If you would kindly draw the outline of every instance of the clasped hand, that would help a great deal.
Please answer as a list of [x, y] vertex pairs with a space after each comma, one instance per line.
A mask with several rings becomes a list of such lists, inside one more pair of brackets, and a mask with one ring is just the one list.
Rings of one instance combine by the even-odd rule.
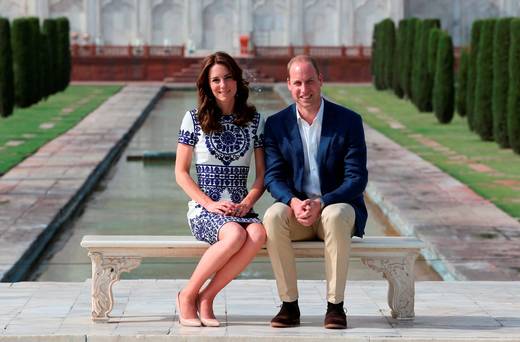
[[311, 200], [312, 199], [301, 200], [294, 198], [290, 201], [290, 206], [293, 211], [296, 218], [298, 222], [304, 226], [308, 227], [315, 223], [318, 218], [320, 214], [321, 208], [321, 204], [319, 198]]
[[252, 206], [248, 203], [244, 201], [240, 203], [235, 203], [231, 201], [227, 200], [222, 200], [218, 201], [213, 201], [205, 206], [206, 210], [223, 215], [230, 216], [242, 217], [246, 215], [251, 210]]

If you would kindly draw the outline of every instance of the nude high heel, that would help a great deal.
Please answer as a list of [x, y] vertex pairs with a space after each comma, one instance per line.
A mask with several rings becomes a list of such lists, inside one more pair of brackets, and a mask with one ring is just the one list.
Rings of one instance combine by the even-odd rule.
[[202, 317], [200, 308], [200, 301], [198, 297], [196, 303], [198, 312], [199, 312], [201, 324], [206, 327], [218, 327], [220, 326], [220, 322], [216, 319], [212, 318], [208, 318], [208, 319]]
[[180, 324], [184, 326], [191, 327], [199, 327], [201, 326], [201, 322], [198, 318], [194, 318], [186, 319], [182, 317], [182, 314], [180, 308], [180, 302], [179, 295], [180, 297], [180, 292], [177, 293], [177, 298], [176, 305], [179, 321]]

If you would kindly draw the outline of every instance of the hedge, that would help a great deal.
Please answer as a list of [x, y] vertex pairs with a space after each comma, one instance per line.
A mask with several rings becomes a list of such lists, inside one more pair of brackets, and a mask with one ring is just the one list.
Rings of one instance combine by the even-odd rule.
[[49, 56], [48, 73], [48, 79], [46, 84], [46, 88], [45, 95], [48, 96], [53, 94], [57, 92], [59, 83], [58, 74], [58, 59], [57, 57], [59, 49], [58, 46], [58, 39], [57, 24], [55, 19], [46, 19], [43, 21], [42, 32], [46, 35], [47, 39]]
[[444, 124], [448, 123], [452, 120], [454, 112], [454, 82], [453, 68], [454, 64], [453, 47], [451, 36], [447, 32], [442, 32], [439, 37], [436, 61], [436, 67], [433, 94], [433, 105], [435, 114], [439, 122]]
[[57, 25], [58, 38], [59, 44], [58, 63], [59, 69], [59, 80], [58, 84], [59, 84], [58, 90], [61, 91], [65, 90], [68, 86], [70, 82], [71, 66], [70, 43], [70, 29], [69, 20], [65, 17], [61, 17], [56, 19]]
[[395, 95], [400, 98], [404, 97], [404, 92], [401, 83], [401, 78], [402, 58], [403, 56], [405, 39], [404, 34], [405, 30], [404, 28], [405, 24], [405, 20], [400, 20], [398, 26], [396, 37], [396, 43], [394, 51], [393, 66], [393, 74], [392, 87]]
[[414, 63], [414, 72], [412, 80], [412, 86], [415, 106], [422, 112], [428, 112], [432, 111], [432, 94], [434, 74], [429, 72], [428, 68], [429, 50], [429, 35], [432, 29], [439, 28], [440, 26], [440, 19], [427, 19], [423, 21], [417, 36], [419, 36], [419, 40], [415, 39], [419, 44], [417, 57]]
[[415, 18], [410, 18], [408, 23], [406, 27], [406, 35], [404, 59], [403, 63], [402, 74], [402, 84], [404, 92], [407, 97], [411, 99], [412, 95], [411, 84], [411, 79], [412, 69], [414, 57], [414, 50], [415, 30], [417, 23], [419, 19]]
[[393, 63], [395, 44], [396, 38], [395, 25], [392, 19], [388, 18], [383, 21], [383, 83], [385, 89], [392, 87], [393, 71]]
[[512, 18], [501, 18], [496, 23], [493, 41], [493, 81], [492, 104], [493, 138], [501, 147], [505, 148], [509, 147], [509, 140], [507, 132], [507, 98], [509, 82], [509, 59], [510, 37], [510, 30]]
[[0, 116], [7, 117], [13, 113], [14, 103], [14, 82], [11, 43], [9, 19], [4, 18], [0, 18]]
[[477, 20], [472, 24], [471, 35], [470, 52], [468, 62], [468, 70], [467, 93], [467, 103], [466, 107], [467, 115], [467, 119], [470, 130], [474, 131], [474, 107], [475, 101], [476, 79], [477, 78], [476, 73], [477, 57], [479, 52], [480, 30], [484, 20]]
[[30, 44], [32, 53], [31, 54], [31, 72], [32, 76], [31, 85], [31, 104], [37, 103], [42, 99], [41, 90], [41, 84], [42, 74], [41, 70], [40, 49], [41, 49], [40, 42], [40, 35], [41, 37], [39, 19], [38, 17], [29, 17], [25, 19], [27, 19], [29, 23], [30, 29], [30, 43], [26, 41], [26, 44]]
[[469, 53], [467, 49], [462, 49], [460, 58], [458, 74], [457, 80], [456, 103], [457, 111], [462, 118], [467, 114], [466, 105], [467, 91], [468, 67]]
[[492, 101], [493, 81], [493, 41], [496, 19], [485, 19], [481, 28], [479, 46], [479, 51], [477, 59], [477, 76], [475, 93], [474, 116], [474, 126], [475, 130], [480, 136], [483, 141], [493, 141], [493, 135]]
[[32, 96], [32, 54], [31, 45], [27, 43], [31, 41], [31, 29], [30, 22], [25, 18], [17, 18], [12, 21], [12, 31], [11, 40], [13, 61], [14, 83], [15, 102], [17, 106], [23, 108], [28, 107], [33, 103], [31, 102]]
[[511, 21], [510, 31], [511, 29], [510, 42], [509, 69], [509, 81], [508, 104], [508, 110], [507, 123], [509, 140], [509, 144], [516, 153], [520, 154], [520, 18], [516, 18]]

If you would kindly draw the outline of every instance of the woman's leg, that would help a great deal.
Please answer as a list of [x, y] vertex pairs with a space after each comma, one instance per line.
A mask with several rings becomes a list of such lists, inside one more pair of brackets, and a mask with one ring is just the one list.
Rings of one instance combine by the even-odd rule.
[[241, 249], [247, 239], [246, 232], [242, 226], [237, 223], [231, 222], [223, 225], [219, 232], [219, 241], [209, 247], [200, 260], [187, 284], [182, 290], [180, 294], [180, 309], [184, 318], [188, 319], [197, 317], [196, 302], [200, 289], [210, 276], [221, 269], [231, 257]]
[[266, 239], [266, 234], [263, 225], [259, 223], [253, 223], [248, 225], [245, 231], [247, 234], [246, 240], [238, 252], [232, 256], [222, 268], [217, 272], [208, 285], [200, 294], [199, 299], [200, 303], [201, 317], [208, 318], [214, 318], [213, 307], [213, 301], [217, 294], [232, 280], [241, 272], [246, 268], [264, 244]]

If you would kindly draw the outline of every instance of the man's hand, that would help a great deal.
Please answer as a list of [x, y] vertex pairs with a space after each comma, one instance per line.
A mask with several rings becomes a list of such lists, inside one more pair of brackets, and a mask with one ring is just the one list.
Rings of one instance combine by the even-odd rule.
[[290, 203], [291, 208], [293, 211], [298, 222], [304, 226], [309, 227], [316, 222], [320, 214], [321, 208], [321, 203], [319, 199], [312, 200], [308, 199], [302, 201], [296, 198], [293, 198]]

